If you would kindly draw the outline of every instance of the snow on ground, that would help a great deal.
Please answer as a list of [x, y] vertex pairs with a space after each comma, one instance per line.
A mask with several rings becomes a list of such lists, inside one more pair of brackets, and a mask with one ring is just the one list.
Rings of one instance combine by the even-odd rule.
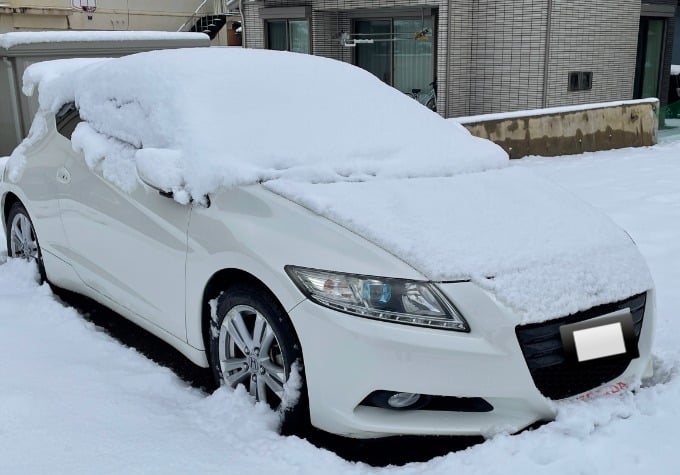
[[672, 119], [666, 118], [664, 128], [659, 129], [658, 134], [658, 139], [659, 143], [663, 143], [678, 140], [680, 139], [680, 118]]
[[651, 148], [610, 151], [572, 157], [522, 160], [512, 166], [527, 167], [575, 192], [609, 215], [632, 235], [649, 263], [658, 290], [658, 321], [656, 339], [657, 375], [638, 391], [584, 401], [560, 403], [557, 421], [517, 436], [502, 435], [470, 449], [422, 463], [379, 469], [347, 462], [296, 437], [281, 437], [275, 434], [276, 417], [262, 407], [253, 408], [243, 393], [221, 390], [209, 397], [185, 384], [167, 368], [157, 366], [133, 350], [124, 347], [54, 299], [46, 286], [39, 287], [32, 281], [36, 271], [26, 263], [12, 261], [0, 266], [0, 473], [229, 473], [248, 474], [276, 473], [316, 474], [321, 470], [329, 474], [467, 474], [548, 473], [552, 474], [673, 473], [677, 466], [677, 431], [680, 424], [680, 347], [677, 343], [680, 327], [676, 309], [680, 307], [680, 185], [680, 141]]

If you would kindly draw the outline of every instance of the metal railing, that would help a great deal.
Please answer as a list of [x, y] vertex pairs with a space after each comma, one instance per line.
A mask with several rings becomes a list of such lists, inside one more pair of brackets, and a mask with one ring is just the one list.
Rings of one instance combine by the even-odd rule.
[[205, 8], [206, 4], [208, 4], [209, 0], [203, 0], [189, 17], [187, 17], [184, 23], [179, 27], [178, 32], [188, 31], [200, 18], [206, 14], [215, 14], [222, 13], [222, 2], [218, 0], [213, 0], [213, 6], [212, 11], [208, 11]]

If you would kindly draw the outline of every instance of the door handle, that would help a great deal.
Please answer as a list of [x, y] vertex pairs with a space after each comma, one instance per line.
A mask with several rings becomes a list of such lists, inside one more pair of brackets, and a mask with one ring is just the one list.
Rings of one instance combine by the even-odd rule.
[[56, 177], [57, 181], [63, 184], [69, 184], [71, 181], [71, 176], [69, 172], [66, 168], [61, 168], [57, 171], [57, 175]]

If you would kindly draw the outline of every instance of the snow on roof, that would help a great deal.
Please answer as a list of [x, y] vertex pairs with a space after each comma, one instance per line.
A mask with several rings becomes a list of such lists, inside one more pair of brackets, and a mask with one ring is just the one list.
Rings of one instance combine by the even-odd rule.
[[203, 40], [207, 37], [202, 33], [170, 32], [146, 31], [74, 31], [16, 32], [0, 34], [0, 48], [8, 49], [20, 45], [62, 42], [86, 42], [109, 41], [146, 41], [155, 40], [159, 41], [164, 40]]
[[[223, 186], [248, 184], [279, 177], [318, 182], [372, 179], [376, 177], [438, 176], [483, 170], [507, 165], [507, 155], [493, 143], [473, 137], [461, 126], [445, 120], [367, 72], [349, 64], [304, 54], [234, 48], [196, 48], [147, 52], [73, 69], [63, 62], [31, 66], [25, 74], [26, 92], [39, 85], [41, 113], [55, 112], [64, 102], [75, 100], [86, 123], [78, 127], [73, 142], [82, 147], [114, 140], [146, 151], [130, 156], [150, 172], [161, 169], [148, 163], [172, 166], [173, 173], [159, 173], [156, 180], [178, 179], [165, 184], [182, 200], [207, 194]], [[100, 160], [109, 159], [121, 150], [111, 145], [110, 154], [100, 153]]]
[[680, 75], [680, 65], [672, 65], [671, 68], [671, 75]]
[[553, 183], [546, 181], [519, 167], [509, 167], [504, 169], [449, 177], [402, 180], [381, 180], [359, 183], [310, 184], [280, 180], [265, 183], [267, 188], [341, 224], [393, 253], [434, 281], [471, 280], [489, 291], [521, 316], [523, 323], [538, 322], [571, 314], [601, 304], [615, 302], [650, 289], [653, 284], [644, 260], [627, 234], [600, 212]]

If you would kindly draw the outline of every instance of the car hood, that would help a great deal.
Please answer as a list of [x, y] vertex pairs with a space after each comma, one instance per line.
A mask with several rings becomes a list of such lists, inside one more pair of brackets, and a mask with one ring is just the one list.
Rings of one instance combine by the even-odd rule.
[[601, 304], [616, 301], [650, 289], [653, 285], [646, 263], [629, 236], [602, 213], [565, 190], [520, 168], [510, 167], [504, 169], [446, 177], [315, 184], [278, 180], [265, 183], [267, 188], [345, 227], [378, 245], [407, 263], [433, 281], [470, 280], [489, 291], [501, 302], [515, 311], [524, 323], [533, 323], [571, 314]]

